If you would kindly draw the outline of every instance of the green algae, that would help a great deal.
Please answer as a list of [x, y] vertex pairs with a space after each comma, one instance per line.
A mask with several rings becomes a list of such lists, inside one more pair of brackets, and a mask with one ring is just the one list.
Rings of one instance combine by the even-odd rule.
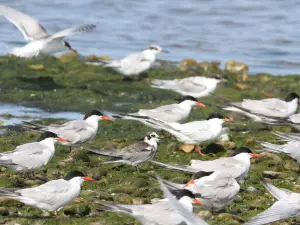
[[[152, 68], [141, 78], [130, 81], [124, 80], [122, 76], [109, 69], [84, 64], [80, 59], [62, 60], [50, 57], [44, 60], [26, 60], [13, 57], [0, 57], [0, 62], [2, 70], [0, 82], [1, 93], [0, 102], [14, 103], [29, 106], [34, 106], [53, 111], [70, 111], [84, 112], [91, 108], [120, 112], [133, 112], [140, 108], [151, 108], [166, 104], [174, 103], [181, 96], [173, 91], [150, 88], [151, 79], [173, 79], [219, 72], [229, 81], [219, 85], [215, 93], [234, 100], [240, 100], [244, 98], [263, 98], [266, 94], [270, 96], [283, 97], [289, 92], [300, 90], [300, 82], [297, 76], [274, 77], [264, 74], [249, 77], [247, 81], [242, 82], [240, 76], [220, 69], [215, 66], [209, 66], [205, 69], [198, 67], [179, 69], [175, 66], [162, 62], [162, 66]], [[87, 224], [101, 221], [105, 224], [121, 225], [126, 224], [139, 224], [133, 219], [124, 215], [99, 211], [101, 207], [98, 202], [104, 200], [130, 204], [136, 199], [145, 203], [149, 203], [151, 199], [163, 197], [157, 183], [148, 176], [157, 173], [160, 177], [176, 182], [187, 182], [191, 175], [165, 169], [150, 163], [143, 164], [140, 168], [141, 173], [137, 172], [135, 167], [123, 165], [105, 165], [99, 166], [99, 162], [107, 158], [88, 154], [84, 148], [90, 147], [97, 148], [107, 148], [112, 146], [120, 148], [142, 139], [145, 134], [153, 130], [135, 121], [118, 120], [113, 123], [105, 121], [99, 122], [100, 130], [96, 139], [84, 145], [83, 149], [79, 149], [73, 159], [69, 160], [69, 148], [62, 146], [57, 146], [55, 156], [46, 167], [38, 170], [37, 174], [42, 176], [46, 174], [49, 180], [63, 177], [66, 172], [74, 169], [81, 170], [91, 176], [98, 177], [100, 181], [84, 183], [81, 195], [83, 201], [76, 201], [65, 208], [56, 219], [52, 217], [53, 213], [39, 210], [14, 201], [1, 202], [1, 207], [8, 209], [10, 216], [0, 215], [0, 219], [21, 224]], [[294, 161], [287, 156], [279, 155], [282, 160], [279, 164], [268, 158], [256, 159], [252, 160], [252, 167], [248, 178], [241, 186], [241, 191], [237, 200], [225, 208], [225, 212], [234, 214], [246, 221], [255, 215], [269, 207], [273, 202], [273, 198], [267, 195], [260, 181], [263, 177], [263, 171], [268, 170], [282, 172], [287, 178], [284, 182], [279, 178], [272, 181], [275, 185], [292, 190], [296, 190], [295, 182], [298, 174], [292, 170], [285, 170], [284, 164]], [[272, 141], [276, 138], [270, 134], [271, 130], [290, 132], [290, 127], [273, 127], [256, 123], [246, 120], [241, 120], [228, 125], [231, 129], [231, 140], [238, 146], [248, 146], [256, 152], [259, 148], [251, 138], [261, 140]], [[174, 138], [164, 132], [158, 132], [162, 138], [155, 160], [169, 163], [188, 164], [191, 159], [202, 159], [209, 160], [229, 154], [232, 150], [225, 147], [225, 151], [213, 155], [209, 155], [203, 158], [197, 152], [187, 153], [178, 150], [180, 145]], [[37, 140], [39, 133], [34, 131], [9, 131], [0, 137], [1, 151], [8, 151], [21, 144]], [[209, 96], [200, 99], [209, 106], [205, 109], [197, 108], [193, 109], [188, 121], [205, 119], [212, 111], [219, 111], [223, 102], [213, 96]], [[0, 187], [30, 187], [23, 177], [1, 166], [1, 171], [11, 177], [0, 177]], [[217, 216], [213, 219], [209, 220], [209, 224], [239, 224], [239, 222], [226, 214], [222, 217]], [[43, 124], [49, 124], [55, 122], [63, 122], [63, 120], [44, 119], [35, 122]], [[256, 187], [257, 192], [250, 193], [245, 190], [250, 186]], [[237, 88], [236, 83], [242, 83], [248, 85], [246, 89]], [[30, 66], [40, 64], [44, 66], [40, 70]], [[288, 219], [288, 223], [293, 224], [294, 219]], [[195, 211], [206, 209], [202, 207]]]

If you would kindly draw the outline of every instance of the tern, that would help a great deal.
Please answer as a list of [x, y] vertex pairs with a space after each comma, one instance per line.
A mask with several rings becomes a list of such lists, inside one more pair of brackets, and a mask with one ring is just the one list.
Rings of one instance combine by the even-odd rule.
[[182, 218], [187, 225], [208, 225], [208, 223], [207, 223], [199, 217], [197, 216], [186, 208], [176, 199], [174, 197], [168, 189], [164, 184], [162, 180], [158, 178], [159, 184], [160, 182], [160, 187], [163, 192], [165, 197], [168, 199], [168, 202], [171, 208], [172, 208], [181, 215]]
[[143, 72], [149, 69], [156, 59], [156, 55], [160, 53], [168, 53], [168, 51], [164, 50], [160, 47], [156, 45], [150, 45], [150, 46], [145, 49], [145, 50], [141, 52], [133, 53], [120, 60], [102, 61], [99, 63], [88, 63], [86, 64], [99, 65], [104, 64], [104, 67], [107, 67], [112, 68], [117, 71], [124, 76], [127, 77], [134, 75], [138, 75]]
[[61, 137], [65, 138], [71, 142], [60, 142], [61, 144], [70, 146], [83, 144], [83, 143], [95, 138], [96, 134], [98, 130], [98, 121], [103, 120], [108, 120], [113, 121], [113, 119], [109, 117], [104, 115], [103, 113], [98, 110], [93, 110], [85, 114], [83, 120], [74, 120], [67, 122], [63, 124], [52, 124], [47, 126], [39, 125], [28, 122], [23, 121], [24, 125], [23, 126], [30, 129], [42, 131], [49, 131], [54, 133]]
[[113, 158], [100, 164], [121, 163], [131, 165], [136, 167], [140, 164], [153, 158], [157, 151], [157, 143], [159, 140], [159, 136], [154, 132], [145, 137], [144, 140], [123, 148], [119, 150], [117, 149], [102, 150], [88, 149], [87, 150], [94, 153], [105, 156], [109, 156]]
[[248, 222], [244, 223], [244, 225], [260, 225], [272, 223], [272, 222], [300, 215], [300, 194], [284, 189], [278, 188], [271, 184], [264, 181], [262, 182], [265, 187], [277, 200], [272, 206], [265, 211], [254, 217]]
[[223, 133], [223, 129], [222, 124], [225, 122], [233, 122], [229, 119], [224, 117], [219, 113], [212, 113], [206, 120], [200, 121], [195, 121], [187, 123], [182, 124], [178, 123], [170, 123], [158, 121], [148, 121], [154, 125], [160, 127], [161, 129], [166, 131], [177, 138], [177, 140], [185, 144], [189, 144], [196, 145], [196, 149], [201, 155], [206, 156], [201, 151], [199, 144], [205, 142], [213, 141], [217, 139]]
[[148, 126], [152, 127], [153, 128], [160, 129], [160, 126], [156, 126], [153, 124], [146, 121], [150, 118], [151, 118], [165, 122], [181, 122], [185, 120], [189, 115], [192, 109], [192, 107], [196, 106], [204, 108], [207, 107], [202, 103], [200, 102], [195, 98], [191, 96], [185, 96], [180, 99], [180, 100], [178, 104], [173, 104], [161, 106], [153, 109], [140, 109], [138, 112], [130, 114], [122, 115], [114, 115], [115, 118], [134, 120], [140, 121], [141, 122]]
[[51, 55], [55, 53], [67, 50], [67, 49], [77, 53], [77, 51], [71, 47], [70, 43], [64, 40], [64, 37], [82, 32], [90, 31], [94, 29], [96, 26], [92, 24], [86, 24], [69, 28], [58, 32], [52, 35], [48, 34], [44, 27], [35, 19], [30, 16], [23, 13], [17, 10], [4, 5], [0, 5], [0, 15], [4, 16], [18, 28], [24, 36], [25, 40], [30, 41], [28, 44], [23, 47], [13, 49], [8, 53], [16, 56], [29, 58], [30, 57], [41, 57], [47, 55]]
[[259, 100], [244, 99], [243, 102], [232, 102], [232, 101], [219, 96], [215, 96], [225, 101], [225, 103], [230, 105], [232, 107], [225, 107], [224, 110], [240, 112], [256, 121], [262, 121], [266, 120], [271, 123], [276, 121], [276, 119], [281, 118], [287, 118], [295, 113], [299, 104], [299, 98], [298, 94], [294, 93], [289, 93], [284, 101], [276, 98], [271, 98]]
[[152, 162], [166, 168], [174, 170], [178, 170], [191, 173], [196, 173], [200, 171], [210, 172], [215, 171], [223, 171], [228, 173], [240, 183], [247, 177], [250, 169], [251, 164], [250, 160], [252, 157], [259, 158], [262, 156], [252, 152], [249, 148], [245, 147], [238, 147], [230, 157], [222, 157], [218, 159], [206, 161], [198, 160], [191, 160], [191, 166], [177, 165], [173, 165], [159, 162], [155, 161], [150, 161]]
[[[164, 199], [165, 200], [158, 201], [152, 204], [136, 205], [120, 205], [103, 202], [100, 203], [106, 208], [104, 210], [113, 212], [117, 212], [125, 214], [133, 217], [140, 221], [142, 224], [149, 225], [177, 225], [182, 224], [183, 220], [182, 216], [175, 211], [170, 206], [168, 200]], [[195, 204], [204, 205], [200, 201], [196, 199], [194, 194], [188, 190], [181, 190], [175, 195], [181, 205], [188, 211], [192, 213], [193, 209], [192, 203], [197, 203]]]
[[72, 171], [67, 174], [63, 179], [53, 180], [39, 186], [31, 188], [20, 189], [10, 188], [0, 188], [0, 197], [5, 198], [13, 199], [21, 202], [27, 205], [29, 205], [35, 208], [52, 211], [55, 211], [55, 215], [58, 215], [58, 211], [78, 197], [81, 190], [81, 186], [84, 181], [93, 181], [94, 179], [88, 176], [84, 176], [82, 172], [78, 171]]
[[237, 181], [232, 177], [230, 173], [221, 170], [219, 171], [208, 172], [200, 171], [193, 175], [193, 179], [186, 184], [179, 184], [168, 181], [162, 180], [168, 187], [175, 191], [178, 189], [186, 189], [191, 191], [206, 207], [210, 208], [210, 211], [213, 213], [215, 209], [221, 209], [236, 199], [238, 192], [239, 194], [240, 187]]
[[201, 76], [195, 76], [181, 79], [167, 80], [155, 80], [157, 79], [152, 80], [152, 87], [171, 90], [179, 93], [183, 95], [188, 95], [192, 96], [196, 98], [207, 96], [214, 92], [217, 87], [217, 84], [221, 82], [226, 80], [221, 78], [218, 74], [213, 74], [207, 77]]
[[42, 141], [29, 143], [17, 146], [13, 151], [4, 152], [0, 153], [0, 165], [2, 165], [12, 169], [18, 172], [25, 172], [35, 170], [47, 164], [52, 157], [54, 156], [55, 152], [55, 148], [54, 144], [58, 141], [63, 142], [70, 142], [66, 139], [58, 136], [54, 133], [49, 132], [45, 132], [45, 133], [41, 135], [40, 140]]

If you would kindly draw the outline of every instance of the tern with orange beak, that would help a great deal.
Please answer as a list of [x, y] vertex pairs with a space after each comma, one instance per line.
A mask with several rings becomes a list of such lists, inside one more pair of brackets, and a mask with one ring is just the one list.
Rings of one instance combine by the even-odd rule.
[[48, 126], [39, 125], [28, 122], [23, 121], [23, 126], [30, 129], [42, 131], [48, 131], [52, 132], [56, 134], [60, 137], [66, 138], [70, 142], [60, 142], [60, 144], [72, 146], [75, 145], [80, 145], [94, 138], [95, 138], [96, 134], [98, 130], [98, 121], [102, 120], [106, 120], [113, 121], [113, 119], [103, 114], [101, 111], [95, 109], [85, 114], [83, 120], [74, 120], [67, 122], [63, 124], [52, 124]]
[[23, 13], [17, 10], [4, 5], [0, 5], [0, 15], [2, 15], [15, 25], [21, 32], [26, 40], [30, 42], [26, 45], [22, 47], [12, 49], [9, 54], [20, 57], [24, 57], [28, 58], [35, 57], [41, 57], [47, 55], [51, 55], [55, 53], [67, 50], [70, 50], [77, 53], [63, 37], [73, 35], [79, 33], [93, 30], [96, 26], [92, 24], [87, 24], [79, 26], [72, 27], [58, 32], [52, 35], [48, 34], [44, 27], [35, 19], [30, 16]]
[[195, 98], [191, 96], [185, 96], [180, 99], [180, 100], [178, 104], [173, 104], [161, 106], [153, 109], [140, 109], [138, 112], [130, 114], [120, 115], [114, 115], [115, 118], [125, 119], [132, 120], [136, 120], [145, 124], [146, 125], [155, 129], [161, 129], [161, 127], [147, 121], [150, 119], [158, 120], [163, 122], [174, 123], [179, 123], [184, 121], [189, 115], [193, 107], [196, 106], [203, 108], [207, 107], [206, 106]]
[[[152, 224], [159, 225], [176, 225], [183, 224], [183, 220], [182, 216], [173, 209], [170, 205], [167, 199], [162, 199], [152, 204], [136, 205], [122, 205], [112, 204], [104, 202], [100, 203], [105, 207], [104, 210], [113, 212], [117, 212], [125, 214], [133, 217], [140, 221], [142, 225], [143, 224], [152, 225]], [[195, 195], [191, 191], [182, 189], [175, 195], [179, 202], [188, 212], [193, 212], [193, 207], [192, 203], [197, 203], [195, 204], [203, 205], [199, 200], [195, 199]]]
[[21, 145], [18, 146], [12, 151], [0, 153], [0, 165], [2, 165], [12, 169], [18, 172], [25, 172], [35, 170], [47, 164], [52, 157], [54, 156], [55, 152], [55, 143], [59, 141], [62, 142], [70, 142], [67, 139], [60, 137], [54, 133], [50, 132], [44, 132], [40, 137], [40, 142], [34, 142]]
[[215, 140], [223, 133], [222, 128], [223, 130], [222, 124], [225, 122], [232, 122], [229, 118], [224, 118], [222, 114], [218, 113], [212, 113], [206, 120], [200, 121], [195, 121], [187, 123], [182, 124], [178, 123], [169, 123], [156, 120], [157, 121], [149, 121], [149, 123], [152, 122], [153, 124], [161, 129], [166, 131], [177, 138], [177, 140], [186, 144], [196, 145], [196, 149], [200, 154], [204, 156], [199, 145], [204, 142], [210, 142]]
[[5, 188], [0, 188], [0, 198], [6, 198], [13, 199], [36, 208], [51, 211], [55, 211], [55, 215], [57, 215], [59, 210], [63, 208], [66, 205], [70, 203], [77, 198], [81, 190], [81, 186], [84, 181], [95, 181], [92, 177], [85, 176], [82, 172], [78, 171], [72, 171], [67, 174], [63, 179], [53, 180], [36, 187], [30, 188], [21, 189]]
[[163, 163], [155, 161], [150, 161], [152, 162], [166, 168], [174, 170], [178, 170], [191, 173], [196, 173], [200, 171], [210, 172], [215, 171], [223, 171], [228, 173], [239, 182], [243, 181], [248, 175], [250, 168], [251, 164], [250, 159], [253, 157], [258, 158], [262, 157], [260, 155], [252, 152], [249, 148], [245, 147], [239, 147], [228, 157], [222, 157], [218, 159], [205, 161], [201, 160], [191, 160], [191, 166], [179, 165], [175, 165]]

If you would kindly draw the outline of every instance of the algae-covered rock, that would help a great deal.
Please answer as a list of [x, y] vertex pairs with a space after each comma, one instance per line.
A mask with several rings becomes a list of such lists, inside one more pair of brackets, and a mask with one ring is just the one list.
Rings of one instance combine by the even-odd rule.
[[264, 171], [263, 173], [264, 177], [270, 178], [271, 179], [275, 179], [283, 176], [283, 173], [279, 172], [271, 171]]
[[248, 65], [244, 63], [232, 60], [230, 60], [226, 62], [225, 69], [226, 70], [232, 73], [241, 74], [242, 74], [242, 80], [245, 81], [247, 80], [248, 76]]
[[1, 216], [5, 216], [9, 215], [9, 210], [8, 209], [4, 207], [0, 207], [0, 214]]
[[289, 161], [285, 163], [284, 168], [287, 170], [291, 170], [297, 172], [299, 172], [300, 170], [300, 166], [297, 162], [289, 160]]
[[27, 66], [31, 69], [36, 70], [44, 70], [45, 68], [46, 67], [42, 64], [35, 64]]
[[206, 210], [204, 211], [202, 211], [198, 212], [198, 216], [199, 216], [204, 220], [206, 221], [212, 219], [213, 217], [212, 213], [210, 211]]
[[272, 159], [275, 164], [279, 164], [283, 161], [282, 160], [278, 155], [268, 152], [264, 152], [260, 154], [261, 156], [265, 158], [265, 157], [271, 159]]
[[89, 214], [91, 211], [90, 207], [87, 205], [70, 205], [64, 208], [64, 214], [67, 215], [72, 215], [85, 216], [89, 215]]

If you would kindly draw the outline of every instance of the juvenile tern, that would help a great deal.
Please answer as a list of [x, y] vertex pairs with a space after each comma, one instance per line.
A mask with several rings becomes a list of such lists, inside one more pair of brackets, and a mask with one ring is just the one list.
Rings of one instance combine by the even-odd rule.
[[224, 108], [225, 110], [234, 111], [240, 112], [253, 119], [258, 121], [260, 120], [264, 120], [264, 118], [269, 119], [275, 119], [282, 118], [286, 118], [292, 115], [296, 112], [299, 102], [299, 98], [298, 94], [294, 93], [289, 93], [284, 101], [276, 98], [271, 98], [259, 100], [244, 99], [243, 102], [233, 102], [230, 100], [217, 96], [216, 97], [220, 98], [232, 107], [228, 107]]
[[[177, 225], [182, 224], [183, 220], [182, 216], [175, 211], [169, 204], [167, 198], [163, 201], [158, 201], [152, 204], [136, 205], [120, 205], [103, 202], [100, 203], [106, 208], [104, 210], [113, 212], [117, 212], [125, 214], [133, 217], [140, 221], [142, 224], [153, 225], [153, 224], [158, 225]], [[179, 202], [187, 211], [192, 212], [193, 208], [192, 203], [203, 205], [200, 201], [196, 199], [193, 193], [187, 190], [181, 190], [176, 194], [176, 198], [177, 198]]]
[[164, 183], [173, 190], [180, 189], [184, 188], [191, 191], [205, 206], [209, 208], [212, 213], [213, 213], [215, 209], [221, 209], [235, 200], [240, 189], [240, 187], [236, 180], [232, 177], [230, 173], [220, 170], [221, 171], [208, 172], [200, 171], [194, 174], [193, 179], [186, 184], [178, 184], [163, 180]]
[[159, 136], [154, 132], [144, 137], [144, 140], [123, 148], [119, 150], [117, 149], [102, 150], [88, 149], [87, 150], [94, 153], [105, 156], [109, 156], [113, 158], [100, 164], [121, 163], [128, 164], [136, 167], [140, 164], [153, 158], [157, 151], [157, 143], [159, 140]]
[[284, 189], [278, 188], [271, 184], [264, 181], [263, 180], [263, 184], [265, 187], [277, 200], [272, 206], [265, 211], [252, 218], [249, 222], [244, 223], [244, 225], [260, 225], [272, 223], [272, 222], [300, 215], [300, 194]]
[[55, 148], [54, 144], [58, 141], [63, 142], [69, 142], [67, 139], [60, 137], [53, 133], [49, 132], [45, 132], [45, 133], [41, 135], [40, 140], [42, 141], [29, 143], [17, 146], [13, 151], [4, 152], [0, 153], [0, 165], [8, 167], [18, 172], [25, 172], [34, 170], [39, 168], [47, 164], [52, 157], [54, 156], [55, 152]]
[[220, 76], [216, 74], [213, 74], [207, 77], [201, 76], [199, 76], [189, 77], [181, 79], [167, 80], [155, 80], [157, 79], [152, 80], [152, 87], [163, 89], [173, 90], [174, 91], [179, 93], [183, 95], [188, 95], [192, 96], [196, 98], [207, 96], [211, 93], [214, 92], [217, 87], [217, 84], [225, 80], [220, 77]]
[[8, 53], [20, 57], [38, 57], [46, 55], [50, 55], [61, 51], [70, 50], [77, 53], [64, 38], [66, 36], [93, 30], [96, 26], [92, 24], [87, 24], [79, 26], [75, 26], [58, 32], [52, 35], [48, 34], [44, 27], [35, 19], [30, 16], [23, 13], [17, 10], [4, 5], [0, 5], [0, 15], [4, 16], [18, 28], [24, 36], [25, 40], [30, 41], [28, 44], [23, 47], [13, 49]]
[[217, 139], [223, 133], [222, 128], [223, 130], [222, 124], [225, 122], [233, 122], [229, 119], [225, 118], [219, 113], [212, 113], [206, 120], [200, 121], [195, 121], [187, 123], [182, 124], [178, 123], [170, 123], [158, 121], [153, 121], [153, 125], [157, 126], [173, 135], [181, 142], [188, 144], [197, 145], [196, 149], [201, 155], [205, 155], [201, 151], [199, 144], [205, 142], [213, 141]]
[[190, 211], [186, 208], [176, 199], [174, 197], [168, 189], [164, 184], [161, 179], [158, 178], [158, 180], [160, 184], [161, 190], [163, 191], [164, 195], [168, 200], [170, 207], [180, 214], [182, 218], [187, 225], [208, 225], [208, 223], [207, 223], [198, 216], [197, 216], [191, 211]]
[[114, 69], [120, 73], [121, 74], [128, 77], [128, 76], [137, 75], [149, 69], [151, 65], [155, 62], [156, 56], [157, 54], [162, 53], [168, 53], [168, 51], [164, 50], [160, 47], [156, 45], [151, 45], [144, 50], [144, 51], [131, 54], [122, 59], [118, 60], [105, 61], [101, 61], [101, 63], [86, 63], [88, 64], [99, 65], [104, 64], [104, 67], [109, 67]]
[[148, 126], [155, 128], [160, 128], [152, 124], [147, 122], [148, 119], [151, 118], [165, 122], [181, 122], [185, 120], [189, 115], [192, 109], [192, 107], [197, 106], [204, 108], [207, 107], [202, 103], [200, 102], [195, 98], [191, 96], [185, 96], [183, 97], [182, 97], [178, 104], [173, 104], [161, 106], [153, 109], [141, 109], [137, 112], [132, 114], [120, 115], [116, 115], [113, 117], [123, 119], [136, 120], [141, 122]]
[[53, 180], [36, 187], [30, 188], [21, 189], [9, 188], [0, 188], [0, 197], [13, 199], [36, 208], [41, 209], [52, 211], [55, 211], [55, 215], [57, 215], [59, 210], [63, 208], [66, 205], [70, 203], [77, 198], [81, 190], [81, 186], [84, 181], [92, 181], [95, 179], [83, 175], [82, 172], [77, 171], [73, 171], [69, 173], [63, 179]]
[[159, 162], [155, 161], [150, 161], [152, 162], [166, 168], [174, 170], [178, 170], [191, 173], [196, 173], [200, 171], [210, 172], [213, 171], [222, 171], [228, 173], [239, 182], [243, 181], [248, 175], [251, 164], [250, 159], [253, 157], [258, 158], [262, 157], [260, 155], [252, 152], [249, 148], [245, 147], [241, 147], [236, 149], [234, 153], [229, 157], [221, 157], [221, 158], [209, 161], [195, 160], [191, 160], [191, 166], [177, 165], [173, 165]]
[[71, 142], [60, 142], [61, 144], [70, 146], [83, 144], [84, 143], [95, 137], [98, 130], [98, 121], [103, 120], [112, 120], [110, 117], [106, 116], [98, 110], [93, 110], [85, 114], [83, 120], [75, 120], [67, 122], [63, 124], [52, 124], [47, 126], [39, 125], [28, 122], [23, 121], [24, 125], [23, 126], [30, 129], [42, 131], [49, 131], [54, 133], [61, 137], [65, 138]]

